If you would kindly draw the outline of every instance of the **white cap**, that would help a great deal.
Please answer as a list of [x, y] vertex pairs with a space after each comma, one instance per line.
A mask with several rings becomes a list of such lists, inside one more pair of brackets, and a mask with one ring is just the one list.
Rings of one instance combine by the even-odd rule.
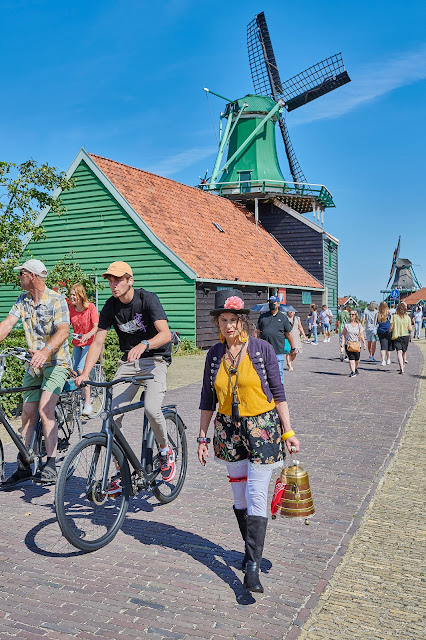
[[14, 267], [14, 270], [19, 270], [24, 269], [41, 277], [46, 278], [47, 276], [47, 270], [44, 264], [40, 260], [34, 259], [30, 259], [22, 265]]

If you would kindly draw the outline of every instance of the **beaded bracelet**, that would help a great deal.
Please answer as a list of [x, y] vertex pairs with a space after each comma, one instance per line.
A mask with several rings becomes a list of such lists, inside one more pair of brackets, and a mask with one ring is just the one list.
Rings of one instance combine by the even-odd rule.
[[208, 444], [212, 441], [211, 440], [210, 438], [202, 437], [197, 437], [196, 441], [200, 444]]
[[292, 430], [290, 430], [282, 434], [282, 440], [285, 441], [289, 438], [293, 436], [295, 436], [295, 432]]

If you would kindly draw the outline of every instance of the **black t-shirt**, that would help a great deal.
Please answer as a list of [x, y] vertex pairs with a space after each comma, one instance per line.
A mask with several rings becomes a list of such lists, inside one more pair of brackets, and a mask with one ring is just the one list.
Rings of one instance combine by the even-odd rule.
[[275, 316], [269, 311], [259, 316], [258, 327], [260, 331], [260, 338], [271, 344], [276, 354], [284, 354], [285, 334], [291, 332], [291, 325], [287, 316], [287, 315], [280, 311]]
[[[149, 340], [159, 333], [153, 323], [159, 320], [168, 320], [157, 294], [142, 289], [134, 289], [134, 295], [132, 301], [128, 303], [121, 302], [118, 298], [110, 297], [105, 304], [100, 314], [99, 329], [108, 330], [112, 325], [118, 335], [120, 348], [124, 354], [123, 359], [127, 361], [127, 355], [129, 351], [143, 340]], [[155, 355], [161, 355], [169, 364], [171, 360], [171, 342], [160, 347], [144, 352], [141, 357], [151, 357]]]

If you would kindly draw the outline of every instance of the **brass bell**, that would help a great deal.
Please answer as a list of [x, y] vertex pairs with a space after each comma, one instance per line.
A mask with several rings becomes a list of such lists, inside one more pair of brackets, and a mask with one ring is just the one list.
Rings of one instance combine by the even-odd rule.
[[[307, 517], [313, 515], [315, 512], [310, 486], [308, 474], [299, 464], [299, 460], [293, 460], [293, 456], [291, 453], [291, 465], [281, 471], [280, 481], [285, 487], [278, 505], [278, 510], [282, 516], [293, 517]], [[305, 524], [310, 524], [307, 520]]]

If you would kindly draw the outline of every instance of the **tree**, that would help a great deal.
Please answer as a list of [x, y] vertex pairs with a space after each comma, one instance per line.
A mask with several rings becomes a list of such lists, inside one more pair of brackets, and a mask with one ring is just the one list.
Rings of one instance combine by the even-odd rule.
[[40, 165], [35, 161], [31, 159], [19, 165], [10, 162], [0, 161], [0, 281], [5, 284], [18, 282], [17, 275], [12, 269], [22, 258], [27, 239], [30, 235], [33, 241], [38, 241], [44, 237], [44, 231], [42, 227], [35, 224], [37, 216], [45, 207], [49, 207], [55, 214], [60, 215], [64, 212], [65, 208], [60, 199], [56, 198], [54, 194], [58, 188], [64, 191], [70, 189], [74, 184], [73, 180], [67, 179], [65, 173], [61, 172], [45, 163]]
[[56, 289], [62, 293], [68, 298], [72, 286], [78, 282], [82, 284], [87, 292], [88, 297], [94, 300], [96, 290], [103, 289], [105, 285], [104, 282], [95, 282], [95, 269], [93, 268], [91, 273], [84, 271], [80, 264], [73, 260], [74, 252], [64, 256], [64, 259], [59, 260], [52, 269], [48, 273], [46, 280], [46, 285], [50, 288]]

